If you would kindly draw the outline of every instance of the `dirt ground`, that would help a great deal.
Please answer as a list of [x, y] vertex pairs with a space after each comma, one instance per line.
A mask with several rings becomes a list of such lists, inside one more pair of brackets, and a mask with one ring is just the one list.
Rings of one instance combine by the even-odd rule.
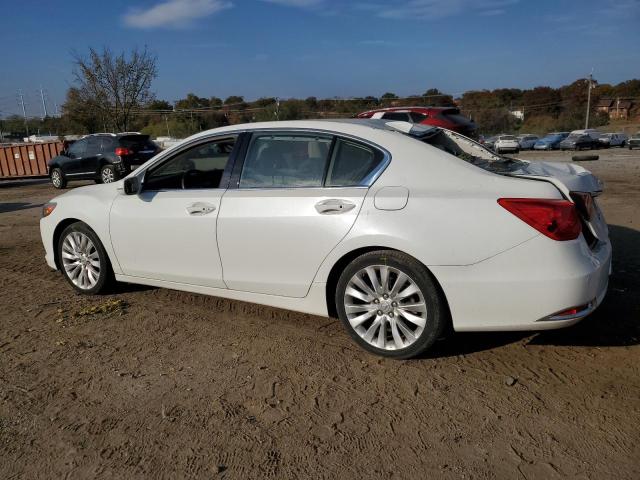
[[[599, 311], [573, 329], [537, 334], [457, 334], [441, 342], [423, 359], [408, 361], [385, 360], [367, 354], [352, 343], [338, 321], [194, 294], [123, 285], [112, 296], [90, 297], [75, 295], [59, 273], [50, 271], [44, 261], [38, 225], [41, 204], [57, 193], [47, 183], [0, 185], [0, 478], [392, 478], [602, 478], [640, 479], [640, 151], [614, 150], [600, 152], [602, 159], [584, 164], [605, 181], [606, 192], [600, 200], [610, 226], [615, 255], [609, 294]], [[522, 153], [521, 157], [542, 158], [550, 154]], [[554, 153], [561, 162], [569, 159], [571, 154]]]

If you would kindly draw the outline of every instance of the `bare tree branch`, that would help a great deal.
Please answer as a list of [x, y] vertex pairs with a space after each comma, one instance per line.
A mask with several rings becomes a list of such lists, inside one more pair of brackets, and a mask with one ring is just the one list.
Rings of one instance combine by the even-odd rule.
[[112, 51], [106, 47], [99, 52], [90, 47], [88, 56], [73, 53], [75, 67], [74, 72], [74, 77], [78, 87], [78, 94], [86, 102], [101, 113], [117, 130], [124, 131], [128, 130], [132, 111], [155, 98], [150, 90], [152, 82], [157, 77], [157, 57], [149, 52], [146, 47], [142, 50], [134, 49], [130, 52], [128, 58], [123, 51], [118, 55], [114, 55]]

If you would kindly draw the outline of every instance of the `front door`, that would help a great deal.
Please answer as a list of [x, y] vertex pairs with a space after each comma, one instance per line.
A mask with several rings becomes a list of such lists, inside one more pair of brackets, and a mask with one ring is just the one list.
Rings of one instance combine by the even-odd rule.
[[111, 240], [120, 266], [126, 275], [194, 285], [225, 288], [216, 237], [216, 223], [225, 186], [225, 170], [230, 168], [230, 158], [236, 144], [236, 136], [207, 140], [182, 150], [145, 172], [142, 192], [137, 195], [119, 195], [111, 208], [110, 223]]
[[218, 220], [218, 240], [224, 271], [224, 280], [229, 289], [301, 298], [306, 296], [317, 271], [325, 258], [346, 235], [355, 221], [368, 190], [367, 180], [382, 161], [382, 153], [371, 147], [321, 134], [293, 133], [254, 133], [251, 139], [236, 188], [230, 188], [224, 195]]

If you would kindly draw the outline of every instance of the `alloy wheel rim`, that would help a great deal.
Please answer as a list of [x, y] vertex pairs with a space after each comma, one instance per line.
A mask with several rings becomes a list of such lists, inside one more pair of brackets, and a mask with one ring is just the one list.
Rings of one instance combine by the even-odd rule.
[[98, 251], [96, 247], [89, 237], [83, 233], [79, 232], [72, 232], [63, 240], [62, 251], [62, 261], [66, 274], [73, 284], [79, 288], [84, 290], [88, 290], [94, 287], [97, 283], [100, 275], [101, 267]]
[[56, 169], [52, 174], [52, 181], [54, 185], [55, 186], [59, 186], [61, 178], [60, 179], [60, 174]]
[[347, 318], [354, 331], [367, 343], [377, 348], [387, 350], [400, 350], [408, 347], [417, 341], [425, 329], [427, 318], [427, 308], [423, 293], [413, 279], [399, 269], [385, 265], [372, 265], [359, 270], [348, 282], [344, 296], [344, 305]]
[[105, 168], [102, 172], [102, 178], [104, 183], [110, 183], [114, 181], [114, 175], [113, 171], [109, 168]]

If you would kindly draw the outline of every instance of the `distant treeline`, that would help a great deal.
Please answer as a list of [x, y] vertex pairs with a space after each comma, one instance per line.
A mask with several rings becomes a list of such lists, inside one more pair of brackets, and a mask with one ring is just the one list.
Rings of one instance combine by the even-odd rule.
[[[580, 79], [568, 85], [557, 88], [542, 86], [529, 89], [504, 89], [469, 91], [457, 98], [435, 89], [426, 90], [423, 94], [402, 97], [390, 92], [378, 97], [320, 99], [313, 97], [302, 99], [280, 99], [273, 97], [247, 101], [241, 96], [230, 96], [223, 100], [217, 97], [201, 97], [192, 93], [173, 103], [156, 98], [134, 108], [128, 129], [147, 133], [156, 136], [184, 137], [196, 132], [229, 124], [259, 121], [350, 117], [360, 112], [377, 108], [409, 105], [458, 106], [463, 114], [476, 120], [480, 133], [523, 132], [542, 133], [555, 130], [571, 130], [584, 127], [588, 90], [588, 79]], [[60, 117], [32, 118], [25, 121], [23, 117], [14, 115], [0, 121], [0, 127], [5, 137], [8, 132], [18, 137], [36, 133], [60, 135], [88, 133], [117, 130], [108, 115], [109, 108], [97, 109], [85, 102], [77, 89], [73, 87], [68, 90]], [[627, 99], [632, 101], [630, 116], [637, 119], [640, 115], [640, 79], [633, 79], [614, 85], [592, 83], [590, 125], [595, 127], [609, 122], [609, 115], [597, 109], [600, 98]], [[520, 112], [524, 118], [517, 118]]]

